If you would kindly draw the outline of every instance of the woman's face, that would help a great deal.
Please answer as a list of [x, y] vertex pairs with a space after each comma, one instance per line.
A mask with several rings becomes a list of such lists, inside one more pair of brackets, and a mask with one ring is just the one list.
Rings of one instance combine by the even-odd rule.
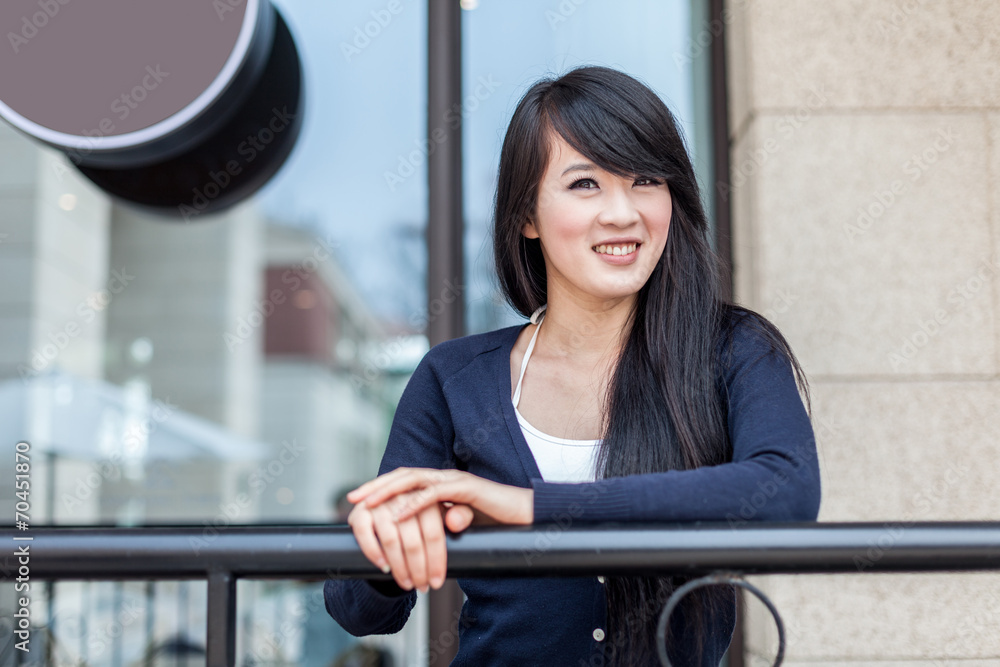
[[[529, 238], [539, 238], [546, 265], [549, 296], [556, 290], [567, 292], [575, 298], [613, 299], [634, 295], [646, 282], [664, 251], [671, 217], [671, 197], [668, 186], [662, 178], [644, 176], [620, 177], [602, 170], [576, 151], [556, 133], [550, 136], [550, 158], [540, 186], [535, 219], [526, 223], [522, 233]], [[599, 253], [603, 244], [605, 253], [621, 251], [621, 255]]]

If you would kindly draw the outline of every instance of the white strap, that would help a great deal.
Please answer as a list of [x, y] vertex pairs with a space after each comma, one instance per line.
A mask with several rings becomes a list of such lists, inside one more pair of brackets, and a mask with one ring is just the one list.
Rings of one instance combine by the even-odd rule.
[[532, 336], [523, 358], [520, 370], [520, 376], [515, 391], [513, 402], [514, 406], [517, 407], [521, 391], [521, 385], [528, 360], [533, 349], [538, 332], [540, 328], [541, 321], [544, 319], [544, 315], [539, 316], [545, 308], [543, 305], [540, 309], [536, 310], [531, 319], [537, 324], [536, 328]]

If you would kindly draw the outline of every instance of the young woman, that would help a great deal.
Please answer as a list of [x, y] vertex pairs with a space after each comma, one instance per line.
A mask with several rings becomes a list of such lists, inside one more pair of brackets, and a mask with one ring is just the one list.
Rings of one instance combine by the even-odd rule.
[[[718, 260], [707, 240], [708, 227], [691, 163], [671, 112], [649, 88], [625, 74], [605, 67], [582, 67], [532, 85], [516, 107], [501, 150], [493, 232], [496, 267], [505, 297], [530, 323], [436, 344], [418, 365], [398, 405], [378, 477], [352, 491], [349, 522], [366, 557], [393, 577], [393, 581], [329, 580], [326, 585], [327, 611], [346, 629], [356, 635], [397, 632], [405, 622], [420, 590], [441, 587], [446, 573], [445, 528], [456, 533], [475, 523], [530, 524], [569, 518], [574, 522], [816, 520], [820, 501], [820, 480], [805, 378], [786, 340], [764, 317], [720, 298]], [[458, 665], [655, 665], [655, 624], [668, 595], [686, 579], [648, 576], [458, 580], [467, 597], [458, 626]], [[735, 620], [735, 590], [719, 586], [692, 591], [673, 614], [668, 629], [668, 653], [675, 665], [717, 665], [731, 639]]]

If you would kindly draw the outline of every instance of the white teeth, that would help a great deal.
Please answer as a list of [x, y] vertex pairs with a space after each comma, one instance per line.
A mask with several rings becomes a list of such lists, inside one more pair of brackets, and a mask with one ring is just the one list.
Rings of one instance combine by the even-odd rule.
[[602, 245], [595, 247], [595, 251], [602, 254], [610, 254], [618, 256], [630, 254], [636, 249], [637, 245], [633, 243], [628, 245], [620, 246]]

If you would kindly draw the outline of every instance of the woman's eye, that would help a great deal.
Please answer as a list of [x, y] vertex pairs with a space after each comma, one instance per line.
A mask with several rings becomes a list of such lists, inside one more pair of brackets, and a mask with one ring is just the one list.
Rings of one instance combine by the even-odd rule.
[[[570, 189], [578, 188], [579, 187], [583, 189], [593, 189], [597, 187], [596, 182], [590, 177], [577, 180], [570, 185]], [[655, 186], [659, 185], [663, 182], [658, 179], [649, 177], [636, 178], [635, 185], [650, 185]]]

